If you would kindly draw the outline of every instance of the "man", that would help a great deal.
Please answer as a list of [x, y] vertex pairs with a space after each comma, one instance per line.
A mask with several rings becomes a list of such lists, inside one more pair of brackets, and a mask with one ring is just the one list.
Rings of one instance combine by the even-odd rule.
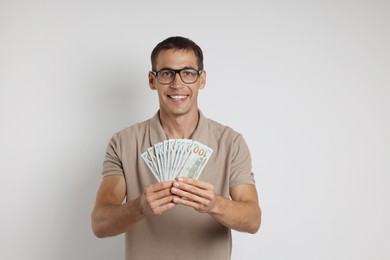
[[[101, 237], [113, 236], [126, 232], [126, 259], [231, 259], [231, 229], [252, 233], [258, 232], [261, 221], [261, 211], [259, 207], [257, 193], [251, 168], [251, 160], [248, 148], [242, 136], [230, 128], [206, 118], [199, 109], [197, 99], [199, 90], [204, 88], [206, 83], [206, 73], [203, 69], [203, 54], [199, 46], [189, 39], [181, 37], [170, 37], [157, 45], [151, 54], [152, 70], [148, 75], [150, 88], [157, 91], [160, 105], [159, 110], [152, 119], [133, 125], [115, 134], [109, 143], [105, 157], [102, 182], [97, 193], [95, 205], [92, 214], [92, 227], [96, 236]], [[140, 155], [155, 144], [168, 139], [194, 139], [214, 150], [198, 179], [182, 177], [173, 180], [158, 182]]]

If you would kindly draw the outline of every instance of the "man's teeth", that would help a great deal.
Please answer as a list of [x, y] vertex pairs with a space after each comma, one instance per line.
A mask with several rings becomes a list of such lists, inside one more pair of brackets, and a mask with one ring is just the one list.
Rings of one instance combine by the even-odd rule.
[[187, 97], [185, 96], [169, 96], [173, 99], [177, 99], [178, 100], [179, 99], [183, 99]]

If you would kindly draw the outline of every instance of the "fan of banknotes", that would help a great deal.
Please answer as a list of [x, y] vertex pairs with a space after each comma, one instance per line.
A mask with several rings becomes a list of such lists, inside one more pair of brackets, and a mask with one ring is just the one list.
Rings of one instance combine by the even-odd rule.
[[142, 157], [158, 181], [161, 182], [172, 180], [178, 177], [186, 177], [198, 179], [202, 172], [213, 151], [213, 150], [200, 142], [188, 139], [169, 139], [154, 145], [147, 149], [142, 155]]

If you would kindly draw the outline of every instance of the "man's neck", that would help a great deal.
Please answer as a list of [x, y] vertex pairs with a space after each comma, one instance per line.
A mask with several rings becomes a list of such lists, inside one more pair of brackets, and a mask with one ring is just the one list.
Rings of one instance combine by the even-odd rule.
[[161, 114], [161, 110], [159, 114], [161, 124], [164, 131], [168, 138], [169, 139], [191, 139], [192, 135], [196, 128], [198, 124], [199, 118], [199, 111], [197, 110], [191, 113], [183, 115], [174, 115], [162, 113]]

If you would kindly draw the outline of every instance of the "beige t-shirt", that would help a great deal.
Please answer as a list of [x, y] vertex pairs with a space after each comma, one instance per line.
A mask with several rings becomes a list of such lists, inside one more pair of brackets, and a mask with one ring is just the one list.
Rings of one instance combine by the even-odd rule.
[[[230, 259], [232, 246], [231, 233], [230, 229], [221, 224], [208, 214], [200, 213], [189, 207], [179, 205], [159, 216], [150, 216], [143, 219], [130, 230], [126, 232], [126, 260], [146, 260], [183, 259], [220, 260]], [[213, 184], [216, 193], [229, 199], [229, 188], [241, 184], [254, 184], [254, 176], [251, 170], [251, 159], [249, 150], [242, 136], [230, 128], [208, 119], [200, 111], [200, 118], [197, 128], [193, 134], [192, 139], [211, 147], [214, 151], [198, 179]], [[158, 111], [152, 118], [124, 129], [113, 136], [108, 145], [103, 167], [103, 176], [116, 175], [124, 175], [127, 187], [127, 200], [129, 201], [141, 195], [144, 187], [157, 182], [154, 176], [140, 155], [154, 144], [161, 142], [167, 139], [159, 120]]]

